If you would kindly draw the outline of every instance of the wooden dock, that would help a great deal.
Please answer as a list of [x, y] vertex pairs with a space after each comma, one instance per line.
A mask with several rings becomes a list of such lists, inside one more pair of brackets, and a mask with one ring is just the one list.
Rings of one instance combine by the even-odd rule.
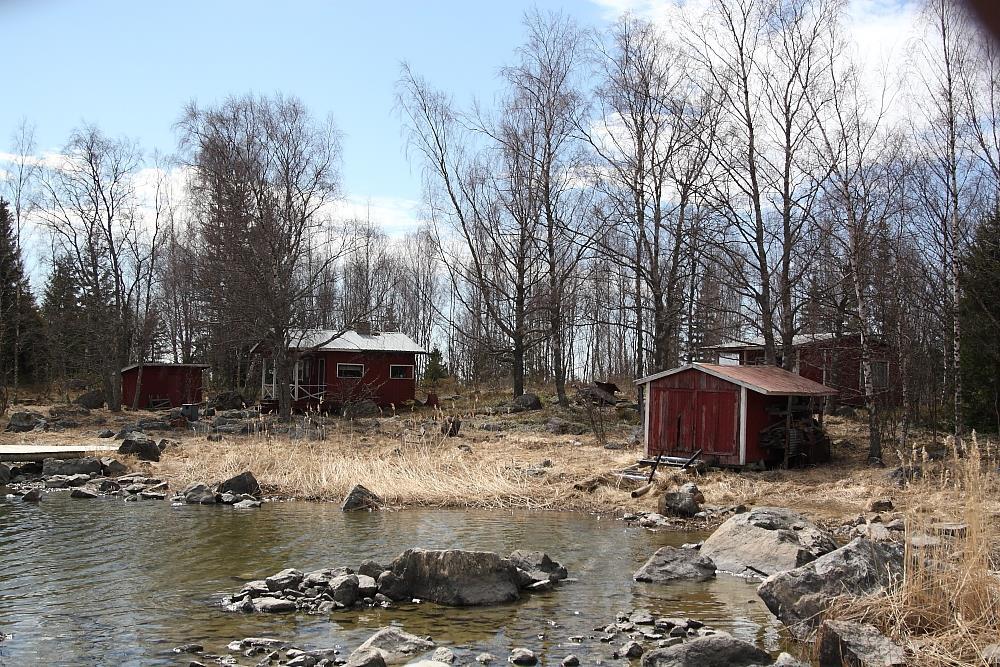
[[118, 444], [112, 444], [46, 445], [16, 444], [0, 444], [0, 462], [7, 461], [41, 461], [47, 458], [55, 458], [60, 459], [77, 458], [85, 456], [102, 456], [117, 451]]

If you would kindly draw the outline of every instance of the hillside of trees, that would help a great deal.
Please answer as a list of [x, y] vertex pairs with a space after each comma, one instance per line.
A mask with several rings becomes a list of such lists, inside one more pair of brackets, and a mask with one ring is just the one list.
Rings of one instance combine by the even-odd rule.
[[[262, 341], [276, 355], [279, 384], [295, 361], [284, 353], [296, 329], [344, 329], [363, 321], [406, 332], [427, 348], [438, 346], [451, 373], [466, 381], [506, 386], [517, 396], [533, 383], [550, 383], [564, 405], [571, 382], [596, 378], [630, 379], [700, 358], [703, 346], [763, 336], [767, 360], [792, 365], [792, 337], [804, 333], [860, 333], [869, 413], [877, 428], [929, 421], [952, 428], [998, 429], [1000, 422], [1000, 306], [1000, 53], [953, 0], [926, 0], [902, 70], [878, 76], [858, 56], [837, 0], [716, 0], [704, 15], [678, 14], [669, 25], [627, 16], [597, 33], [560, 14], [526, 15], [524, 39], [500, 73], [497, 97], [464, 106], [403, 63], [395, 92], [409, 157], [424, 179], [423, 223], [401, 238], [388, 236], [375, 220], [338, 220], [333, 205], [341, 196], [339, 128], [291, 96], [246, 94], [178, 110], [173, 155], [151, 155], [112, 129], [83, 124], [54, 157], [40, 158], [29, 120], [15, 131], [3, 171], [0, 246], [0, 379], [11, 399], [30, 385], [60, 397], [80, 382], [102, 387], [113, 409], [119, 406], [118, 373], [127, 363], [143, 360], [210, 363], [212, 385], [254, 393], [261, 377], [249, 349]], [[885, 349], [900, 379], [891, 392], [874, 387], [870, 364]], [[30, 231], [46, 250], [39, 270], [27, 272], [23, 236]], [[28, 274], [45, 276], [43, 284], [29, 285]]]

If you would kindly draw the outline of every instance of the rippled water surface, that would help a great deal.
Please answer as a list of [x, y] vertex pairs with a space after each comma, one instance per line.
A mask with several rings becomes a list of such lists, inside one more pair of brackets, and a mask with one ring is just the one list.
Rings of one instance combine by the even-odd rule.
[[[202, 643], [208, 652], [224, 653], [227, 642], [249, 636], [275, 636], [312, 649], [340, 645], [348, 653], [379, 627], [395, 622], [414, 634], [432, 636], [439, 644], [496, 654], [502, 661], [512, 646], [526, 646], [541, 654], [544, 664], [556, 664], [570, 651], [589, 663], [599, 656], [609, 661], [613, 648], [598, 642], [596, 628], [612, 622], [617, 611], [645, 608], [657, 615], [687, 615], [776, 651], [779, 643], [778, 625], [745, 580], [722, 576], [709, 583], [662, 586], [634, 583], [630, 576], [657, 547], [700, 539], [698, 535], [651, 532], [610, 519], [573, 513], [436, 510], [344, 514], [333, 504], [271, 503], [256, 511], [236, 511], [228, 507], [172, 506], [165, 502], [125, 503], [115, 499], [75, 500], [63, 492], [49, 494], [38, 506], [0, 497], [0, 632], [14, 635], [0, 644], [0, 665], [186, 665], [191, 657], [171, 654], [172, 647], [191, 642]], [[329, 616], [232, 614], [221, 611], [220, 598], [247, 580], [261, 578], [284, 568], [356, 567], [365, 558], [387, 561], [408, 547], [487, 549], [505, 554], [517, 548], [544, 550], [567, 567], [576, 581], [510, 605], [484, 609], [455, 609], [426, 604], [386, 610], [341, 611]], [[587, 637], [581, 645], [568, 639], [580, 634]]]

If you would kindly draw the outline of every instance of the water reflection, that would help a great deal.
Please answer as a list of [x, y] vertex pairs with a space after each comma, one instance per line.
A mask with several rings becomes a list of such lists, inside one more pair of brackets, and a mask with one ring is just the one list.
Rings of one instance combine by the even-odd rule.
[[[515, 644], [541, 652], [545, 664], [557, 664], [567, 652], [610, 657], [612, 648], [598, 642], [596, 628], [612, 621], [616, 613], [642, 607], [659, 616], [691, 616], [775, 651], [779, 644], [778, 625], [745, 581], [724, 576], [705, 584], [679, 584], [668, 587], [633, 583], [630, 575], [659, 546], [696, 540], [697, 534], [653, 533], [612, 520], [569, 513], [416, 510], [345, 515], [331, 504], [276, 503], [248, 513], [220, 507], [173, 507], [161, 502], [126, 503], [110, 499], [81, 501], [62, 493], [48, 495], [38, 506], [0, 498], [0, 631], [15, 636], [0, 644], [0, 665], [180, 665], [170, 648], [195, 641], [220, 653], [229, 641], [248, 636], [278, 636], [315, 648], [339, 645], [352, 649], [378, 627], [394, 622], [419, 635], [430, 635], [440, 644], [503, 655]], [[546, 550], [565, 565], [578, 581], [514, 604], [488, 609], [457, 609], [425, 604], [414, 607], [337, 613], [329, 617], [297, 615], [238, 615], [221, 612], [219, 598], [245, 581], [291, 566], [307, 569], [358, 564], [369, 557], [384, 562], [410, 546], [480, 549], [506, 553], [517, 548]], [[585, 636], [583, 643], [570, 642], [572, 636]]]

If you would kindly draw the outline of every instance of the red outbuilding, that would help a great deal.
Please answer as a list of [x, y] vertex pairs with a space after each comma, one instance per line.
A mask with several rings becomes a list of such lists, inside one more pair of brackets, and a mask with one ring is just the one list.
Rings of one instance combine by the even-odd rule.
[[[813, 415], [822, 414], [822, 401], [838, 392], [821, 384], [774, 366], [743, 366], [694, 363], [639, 379], [635, 383], [645, 390], [645, 454], [652, 459], [659, 455], [687, 459], [700, 451], [700, 459], [722, 466], [741, 466], [760, 463], [771, 465], [819, 462], [824, 458], [822, 426]], [[829, 444], [825, 442], [827, 458]]]
[[[845, 405], [860, 406], [864, 404], [864, 381], [862, 368], [861, 337], [857, 334], [813, 333], [793, 336], [792, 346], [795, 354], [791, 364], [792, 371], [804, 377], [838, 390], [837, 402]], [[743, 342], [734, 342], [703, 348], [707, 357], [719, 362], [728, 361], [742, 365], [763, 365], [765, 361], [764, 341], [762, 336]], [[876, 392], [882, 393], [895, 384], [892, 380], [895, 373], [889, 362], [889, 350], [883, 343], [872, 344], [871, 361], [873, 386]], [[782, 350], [779, 342], [777, 365], [782, 366]]]
[[[187, 403], [198, 403], [202, 401], [203, 383], [203, 372], [208, 366], [204, 364], [182, 364], [150, 362], [123, 367], [121, 374], [123, 405], [147, 409], [160, 409], [180, 406]], [[139, 396], [138, 404], [134, 403], [137, 389]]]
[[[428, 353], [405, 334], [398, 332], [373, 332], [316, 330], [293, 333], [291, 349], [299, 356], [292, 374], [291, 390], [292, 406], [295, 411], [313, 410], [339, 411], [344, 405], [368, 398], [381, 407], [399, 406], [416, 397], [416, 355]], [[278, 402], [273, 362], [265, 355], [262, 361], [262, 384], [261, 405], [264, 410], [276, 410]]]

